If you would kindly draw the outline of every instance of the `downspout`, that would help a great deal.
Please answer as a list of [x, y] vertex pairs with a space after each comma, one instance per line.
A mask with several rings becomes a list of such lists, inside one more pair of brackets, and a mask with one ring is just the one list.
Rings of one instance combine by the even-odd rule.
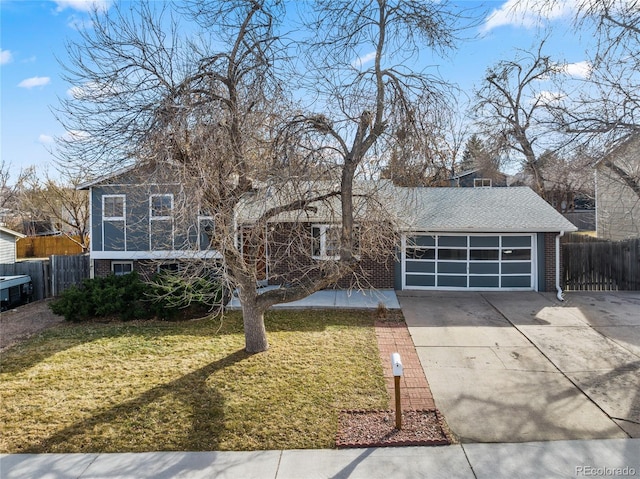
[[556, 237], [555, 252], [555, 278], [557, 294], [557, 300], [564, 301], [563, 293], [562, 289], [560, 285], [560, 238], [564, 236], [565, 231], [561, 231]]

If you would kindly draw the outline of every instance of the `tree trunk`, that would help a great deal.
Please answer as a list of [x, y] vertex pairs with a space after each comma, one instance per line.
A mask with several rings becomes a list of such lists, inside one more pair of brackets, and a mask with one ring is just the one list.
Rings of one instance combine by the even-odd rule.
[[258, 296], [253, 285], [253, 291], [240, 288], [240, 300], [242, 309], [245, 339], [245, 351], [251, 354], [257, 353], [265, 351], [269, 348], [264, 321], [264, 309], [259, 306], [258, 301]]

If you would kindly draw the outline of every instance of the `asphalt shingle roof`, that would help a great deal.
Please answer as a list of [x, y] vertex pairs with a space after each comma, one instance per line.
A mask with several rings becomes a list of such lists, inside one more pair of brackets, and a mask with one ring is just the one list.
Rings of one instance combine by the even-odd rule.
[[505, 187], [503, 188], [397, 188], [394, 202], [400, 217], [404, 219], [403, 229], [419, 231], [450, 232], [470, 232], [474, 231], [493, 232], [544, 232], [577, 231], [576, 227], [528, 187]]

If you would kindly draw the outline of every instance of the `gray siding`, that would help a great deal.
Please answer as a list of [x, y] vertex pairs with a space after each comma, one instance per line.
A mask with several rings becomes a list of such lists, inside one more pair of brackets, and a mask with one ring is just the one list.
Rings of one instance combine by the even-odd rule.
[[16, 237], [3, 231], [0, 231], [0, 264], [10, 264], [15, 262], [16, 256]]
[[[600, 163], [596, 171], [596, 208], [597, 236], [601, 238], [616, 241], [640, 237], [640, 197], [615, 174], [612, 170]], [[623, 150], [615, 163], [636, 178], [640, 178], [640, 143], [633, 142]]]

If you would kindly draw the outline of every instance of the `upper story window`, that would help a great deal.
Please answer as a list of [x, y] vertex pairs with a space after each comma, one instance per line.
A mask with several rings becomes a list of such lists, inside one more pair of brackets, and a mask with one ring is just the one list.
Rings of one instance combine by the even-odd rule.
[[125, 220], [125, 195], [105, 195], [102, 198], [103, 205], [102, 203], [103, 210], [102, 213], [104, 220]]
[[213, 245], [214, 238], [215, 232], [215, 222], [213, 216], [203, 216], [201, 214], [198, 218], [198, 228], [199, 246], [200, 250], [205, 250], [212, 249]]
[[151, 219], [160, 220], [164, 220], [171, 219], [173, 210], [173, 195], [169, 194], [163, 194], [161, 195], [152, 195], [150, 198], [150, 215]]

